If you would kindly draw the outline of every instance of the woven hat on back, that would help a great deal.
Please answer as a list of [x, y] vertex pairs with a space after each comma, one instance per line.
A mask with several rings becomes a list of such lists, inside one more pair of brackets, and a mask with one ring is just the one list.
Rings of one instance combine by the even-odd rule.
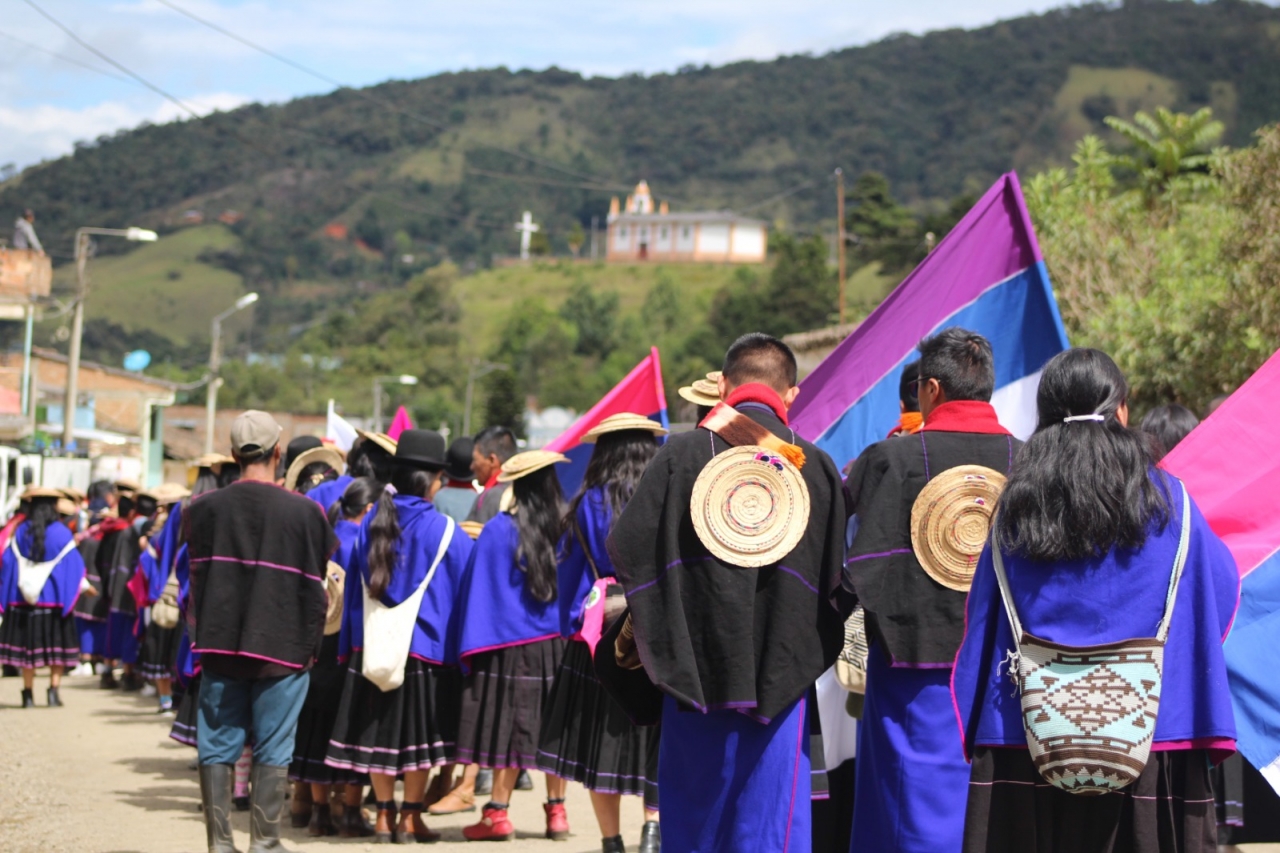
[[608, 433], [632, 430], [643, 430], [658, 436], [667, 435], [669, 431], [659, 423], [651, 419], [635, 413], [619, 413], [606, 418], [582, 436], [581, 443], [595, 443], [598, 437]]
[[742, 445], [717, 454], [704, 468], [695, 482], [690, 506], [695, 530], [700, 540], [716, 558], [728, 564], [746, 568], [754, 568], [777, 563], [793, 550], [805, 533], [809, 517], [810, 503], [807, 487], [799, 470], [784, 457], [758, 445]]
[[569, 458], [558, 452], [543, 450], [532, 450], [516, 454], [503, 463], [497, 481], [501, 483], [511, 482], [515, 480], [554, 464], [570, 462]]
[[912, 548], [925, 573], [945, 587], [964, 593], [969, 590], [979, 557], [986, 543], [995, 506], [1006, 481], [1005, 475], [983, 466], [962, 464], [935, 476], [922, 490], [913, 505], [911, 520]]
[[298, 480], [305, 468], [313, 463], [323, 462], [336, 473], [341, 473], [345, 464], [342, 455], [336, 448], [325, 446], [311, 448], [300, 453], [290, 465], [286, 473], [284, 486], [287, 491], [296, 491], [298, 484]]

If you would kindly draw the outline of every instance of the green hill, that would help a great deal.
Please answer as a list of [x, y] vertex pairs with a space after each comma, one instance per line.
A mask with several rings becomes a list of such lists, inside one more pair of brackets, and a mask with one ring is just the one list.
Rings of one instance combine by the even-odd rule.
[[[252, 347], [278, 353], [330, 311], [373, 294], [395, 292], [411, 277], [447, 258], [465, 272], [482, 270], [517, 247], [512, 224], [525, 208], [534, 212], [555, 254], [565, 254], [569, 229], [606, 214], [609, 202], [643, 178], [675, 209], [732, 208], [801, 232], [833, 227], [832, 168], [884, 173], [898, 195], [920, 213], [940, 211], [952, 197], [982, 189], [1007, 168], [1029, 171], [1066, 160], [1079, 135], [1105, 131], [1101, 118], [1159, 104], [1185, 110], [1209, 104], [1228, 126], [1228, 141], [1241, 145], [1257, 127], [1280, 118], [1280, 9], [1241, 0], [1126, 0], [1121, 4], [1071, 7], [977, 29], [894, 36], [865, 47], [647, 76], [590, 79], [565, 70], [484, 70], [385, 83], [360, 92], [341, 90], [276, 106], [254, 105], [192, 121], [139, 128], [79, 145], [72, 155], [31, 168], [0, 186], [0, 214], [29, 206], [38, 210], [45, 243], [67, 255], [75, 226], [137, 224], [166, 234], [157, 247], [102, 241], [100, 251], [128, 255], [92, 261], [95, 286], [91, 314], [155, 345], [166, 340], [189, 361], [207, 340], [208, 313], [246, 289], [263, 293], [252, 317]], [[483, 316], [548, 283], [513, 270], [499, 270], [460, 285], [462, 311]], [[231, 226], [183, 227], [192, 209], [209, 221], [228, 210]], [[627, 300], [629, 292], [621, 272], [601, 274]], [[701, 272], [680, 270], [695, 289]]]

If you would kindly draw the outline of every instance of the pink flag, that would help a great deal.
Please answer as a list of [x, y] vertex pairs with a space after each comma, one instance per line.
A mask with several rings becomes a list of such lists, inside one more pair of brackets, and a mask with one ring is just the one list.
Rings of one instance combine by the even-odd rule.
[[401, 405], [397, 410], [389, 428], [387, 434], [390, 438], [397, 441], [402, 433], [406, 430], [415, 428], [405, 408]]

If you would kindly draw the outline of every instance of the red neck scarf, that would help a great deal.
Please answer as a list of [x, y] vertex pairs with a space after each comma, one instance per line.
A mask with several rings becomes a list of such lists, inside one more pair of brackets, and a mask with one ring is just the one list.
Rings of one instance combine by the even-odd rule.
[[934, 409], [925, 421], [922, 431], [964, 433], [998, 435], [1011, 435], [999, 422], [994, 409], [989, 403], [978, 401], [952, 401], [943, 404]]
[[789, 425], [787, 410], [780, 395], [773, 389], [766, 385], [759, 383], [748, 383], [735, 388], [724, 402], [732, 408], [744, 403], [754, 403], [767, 406], [785, 425]]

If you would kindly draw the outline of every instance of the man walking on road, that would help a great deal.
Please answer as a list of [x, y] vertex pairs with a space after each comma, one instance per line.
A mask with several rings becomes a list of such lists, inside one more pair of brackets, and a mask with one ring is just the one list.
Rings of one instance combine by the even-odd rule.
[[242, 469], [241, 480], [224, 489], [208, 493], [193, 501], [186, 518], [191, 570], [190, 615], [193, 649], [201, 654], [203, 670], [197, 732], [202, 797], [209, 853], [235, 853], [229, 819], [234, 765], [249, 737], [253, 744], [250, 853], [280, 850], [279, 827], [298, 717], [308, 689], [308, 673], [321, 642], [326, 613], [325, 568], [338, 543], [320, 508], [312, 500], [274, 485], [280, 457], [280, 426], [264, 411], [247, 411], [235, 420], [231, 429], [232, 454]]

